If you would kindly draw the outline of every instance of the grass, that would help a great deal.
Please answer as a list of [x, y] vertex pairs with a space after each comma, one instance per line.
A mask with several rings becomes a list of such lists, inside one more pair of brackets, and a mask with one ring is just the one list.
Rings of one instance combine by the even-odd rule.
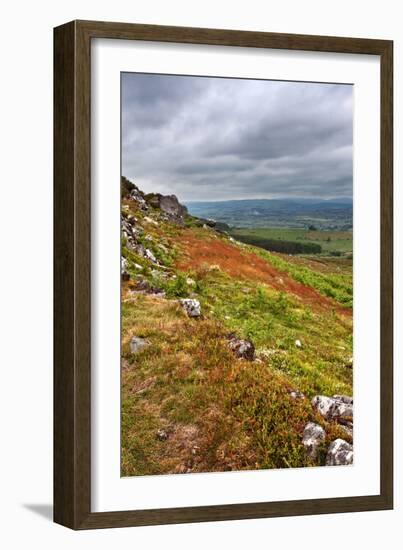
[[325, 273], [312, 269], [307, 266], [287, 260], [278, 254], [270, 253], [261, 249], [256, 249], [257, 253], [268, 261], [272, 265], [281, 271], [288, 274], [296, 281], [306, 286], [318, 290], [322, 295], [333, 299], [340, 304], [347, 307], [352, 308], [353, 302], [352, 277], [352, 272], [345, 273], [335, 272], [329, 272]]
[[332, 253], [352, 253], [353, 245], [352, 232], [348, 231], [324, 231], [320, 230], [312, 231], [294, 228], [236, 228], [231, 230], [231, 235], [235, 238], [242, 240], [242, 236], [262, 238], [264, 239], [319, 244], [322, 248], [323, 253], [327, 254]]
[[[318, 417], [310, 406], [310, 398], [317, 394], [352, 394], [352, 369], [345, 368], [352, 351], [352, 319], [339, 308], [351, 305], [351, 264], [342, 259], [291, 258], [231, 242], [227, 237], [189, 223], [184, 229], [165, 222], [157, 211], [145, 214], [157, 220], [158, 225], [147, 223], [142, 212], [134, 211], [144, 229], [142, 241], [156, 256], [159, 248], [164, 254], [160, 267], [137, 255], [123, 242], [122, 254], [127, 258], [132, 280], [122, 284], [122, 476], [194, 472], [313, 466], [301, 442], [303, 428], [309, 420], [320, 423], [327, 431], [327, 443], [339, 436], [349, 440], [341, 428]], [[228, 347], [227, 335], [232, 332], [255, 343], [257, 360], [251, 362], [236, 358]], [[189, 319], [178, 302], [181, 297], [193, 297], [201, 302], [202, 318]], [[147, 280], [150, 285], [165, 291], [166, 297], [134, 293], [138, 279]], [[129, 342], [134, 335], [146, 338], [150, 345], [137, 354], [131, 354]], [[290, 390], [302, 391], [307, 399], [291, 399]], [[162, 429], [167, 436], [161, 440], [156, 434]]]

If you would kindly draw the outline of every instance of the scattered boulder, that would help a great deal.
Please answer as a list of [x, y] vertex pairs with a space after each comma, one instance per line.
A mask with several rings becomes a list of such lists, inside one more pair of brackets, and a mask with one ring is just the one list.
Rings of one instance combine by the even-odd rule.
[[307, 451], [308, 455], [313, 459], [316, 459], [317, 457], [319, 447], [325, 439], [326, 435], [325, 431], [320, 425], [310, 422], [305, 426], [303, 434], [302, 442]]
[[304, 393], [299, 391], [293, 390], [289, 392], [290, 398], [294, 400], [301, 399], [305, 399], [305, 397]]
[[298, 339], [296, 340], [295, 341], [295, 345], [297, 348], [301, 348], [302, 346], [302, 344], [300, 340]]
[[138, 353], [151, 344], [145, 339], [140, 337], [135, 336], [131, 338], [130, 345], [130, 349], [132, 354], [134, 354]]
[[251, 340], [237, 338], [234, 334], [230, 334], [228, 337], [229, 342], [229, 346], [236, 356], [236, 357], [252, 361], [255, 359], [255, 347]]
[[349, 397], [336, 395], [332, 397], [317, 395], [312, 400], [312, 405], [315, 410], [317, 410], [322, 417], [329, 421], [334, 420], [338, 420], [342, 418], [353, 418], [353, 399]]
[[121, 259], [121, 277], [123, 281], [127, 281], [130, 279], [130, 275], [128, 271], [127, 270], [128, 263], [127, 259], [122, 256]]
[[168, 432], [163, 429], [159, 429], [156, 434], [157, 439], [161, 441], [166, 441], [168, 438]]
[[201, 314], [201, 310], [200, 303], [198, 300], [194, 299], [180, 299], [179, 301], [183, 308], [185, 310], [189, 317], [199, 317]]
[[329, 447], [326, 458], [326, 466], [332, 466], [349, 465], [353, 464], [353, 446], [344, 440], [339, 438], [332, 442]]

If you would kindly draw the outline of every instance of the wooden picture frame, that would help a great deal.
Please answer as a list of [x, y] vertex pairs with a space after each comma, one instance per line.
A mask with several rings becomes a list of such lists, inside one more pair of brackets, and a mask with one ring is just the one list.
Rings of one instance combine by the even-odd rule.
[[[393, 505], [393, 373], [392, 369], [393, 347], [393, 217], [393, 42], [384, 40], [284, 34], [85, 21], [73, 21], [54, 29], [54, 341], [54, 521], [73, 529], [83, 529], [257, 518], [391, 509]], [[95, 38], [103, 38], [280, 49], [363, 54], [380, 56], [381, 74], [381, 370], [381, 466], [379, 495], [321, 499], [144, 510], [132, 510], [92, 513], [90, 498], [91, 463], [90, 364], [91, 349], [90, 236], [91, 205], [90, 186], [90, 124], [91, 40]]]

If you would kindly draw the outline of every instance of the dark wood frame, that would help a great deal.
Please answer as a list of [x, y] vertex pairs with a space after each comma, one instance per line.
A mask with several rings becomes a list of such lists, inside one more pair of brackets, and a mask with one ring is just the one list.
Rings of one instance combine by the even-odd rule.
[[[301, 515], [391, 509], [393, 505], [393, 236], [392, 229], [393, 177], [393, 42], [382, 40], [300, 35], [84, 21], [73, 21], [54, 29], [54, 335], [54, 521], [74, 529], [83, 529]], [[90, 186], [90, 48], [92, 38], [105, 38], [266, 48], [380, 55], [381, 63], [381, 350], [381, 486], [380, 495], [278, 502], [254, 503], [161, 509], [92, 513], [90, 505], [90, 436], [91, 428], [90, 405], [90, 333], [91, 327], [90, 304], [90, 229], [91, 209]]]

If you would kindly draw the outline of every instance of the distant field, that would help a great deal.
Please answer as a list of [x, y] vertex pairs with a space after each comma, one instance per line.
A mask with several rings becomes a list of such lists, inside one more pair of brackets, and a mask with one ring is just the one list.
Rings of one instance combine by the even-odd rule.
[[322, 253], [351, 253], [353, 248], [352, 231], [311, 231], [302, 229], [286, 228], [235, 228], [230, 231], [232, 236], [242, 241], [242, 237], [249, 241], [251, 237], [259, 240], [266, 239], [269, 241], [281, 241], [294, 242], [304, 244], [319, 244], [322, 248]]

